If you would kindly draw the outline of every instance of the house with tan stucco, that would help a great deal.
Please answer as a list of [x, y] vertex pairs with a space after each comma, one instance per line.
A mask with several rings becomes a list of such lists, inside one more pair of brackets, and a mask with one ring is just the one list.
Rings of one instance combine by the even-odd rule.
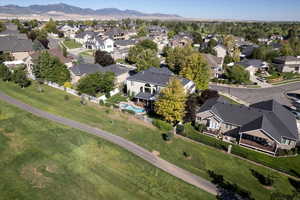
[[246, 147], [270, 154], [275, 155], [279, 149], [284, 149], [289, 150], [294, 148], [299, 140], [298, 130], [296, 120], [293, 114], [291, 113], [285, 108], [274, 100], [265, 101], [254, 104], [248, 107], [243, 105], [232, 105], [222, 98], [214, 98], [206, 101], [196, 112], [196, 123], [203, 124], [206, 128], [205, 133], [209, 135], [222, 138], [227, 141], [236, 142], [240, 145]]

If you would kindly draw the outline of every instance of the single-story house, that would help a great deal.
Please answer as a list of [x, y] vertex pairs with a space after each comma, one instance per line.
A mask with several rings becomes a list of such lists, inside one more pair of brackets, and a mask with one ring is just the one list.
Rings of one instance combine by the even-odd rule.
[[99, 72], [113, 72], [115, 75], [115, 84], [119, 86], [126, 81], [126, 80], [129, 76], [130, 69], [127, 68], [127, 67], [117, 64], [115, 64], [104, 67], [98, 64], [79, 64], [70, 68], [71, 75], [72, 81], [73, 84], [77, 83], [80, 79], [87, 75], [92, 74]]
[[210, 135], [218, 137], [223, 137], [224, 140], [231, 141], [237, 141], [239, 145], [250, 148], [267, 153], [275, 155], [278, 149], [290, 149], [294, 148], [299, 140], [298, 130], [296, 120], [294, 115], [280, 104], [274, 100], [265, 101], [254, 104], [248, 107], [243, 105], [235, 105], [228, 103], [224, 98], [213, 98], [206, 101], [201, 107], [196, 110], [196, 123], [205, 125], [207, 130], [204, 132]]
[[4, 37], [0, 37], [0, 53], [3, 52], [3, 53], [7, 52], [12, 54], [14, 58], [14, 60], [23, 60], [29, 56], [29, 53], [33, 51], [33, 43], [31, 40], [27, 39], [19, 39], [15, 36], [8, 36]]

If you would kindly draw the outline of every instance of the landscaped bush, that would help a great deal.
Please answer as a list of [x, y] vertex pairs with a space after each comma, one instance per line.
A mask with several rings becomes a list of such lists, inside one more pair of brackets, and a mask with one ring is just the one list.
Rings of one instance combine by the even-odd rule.
[[167, 133], [162, 135], [164, 140], [167, 141], [171, 141], [173, 137], [173, 133], [169, 132]]
[[268, 186], [272, 186], [274, 182], [274, 180], [269, 177], [265, 176], [264, 175], [260, 173], [255, 170], [251, 169], [251, 172], [254, 177], [258, 179], [259, 182], [263, 185]]
[[106, 100], [108, 102], [112, 104], [117, 104], [121, 102], [125, 102], [127, 101], [127, 97], [126, 97], [121, 94], [117, 94], [113, 96]]
[[172, 125], [164, 121], [158, 119], [154, 119], [152, 122], [153, 125], [159, 129], [163, 131], [171, 131], [173, 129]]
[[292, 150], [282, 149], [278, 148], [276, 154], [278, 156], [288, 156], [295, 155], [297, 153], [297, 149], [296, 148], [290, 149]]
[[180, 124], [176, 126], [176, 133], [181, 135], [185, 134], [184, 133], [185, 128], [184, 125], [180, 125]]

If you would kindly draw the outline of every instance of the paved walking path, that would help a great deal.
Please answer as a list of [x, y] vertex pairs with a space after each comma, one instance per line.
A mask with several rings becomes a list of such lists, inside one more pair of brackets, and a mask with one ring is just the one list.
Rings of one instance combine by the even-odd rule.
[[156, 156], [150, 152], [143, 148], [123, 138], [101, 130], [72, 120], [51, 114], [28, 105], [21, 102], [0, 92], [0, 99], [8, 103], [16, 106], [37, 116], [71, 127], [78, 129], [91, 134], [95, 135], [120, 146], [132, 153], [138, 156], [151, 164], [172, 175], [211, 194], [217, 195], [217, 189], [215, 185], [206, 180], [172, 164]]

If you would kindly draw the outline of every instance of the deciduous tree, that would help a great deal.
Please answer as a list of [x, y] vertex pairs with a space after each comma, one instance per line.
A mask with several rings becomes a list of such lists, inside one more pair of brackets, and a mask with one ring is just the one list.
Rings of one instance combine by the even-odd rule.
[[181, 75], [190, 80], [194, 81], [198, 90], [203, 90], [208, 89], [208, 87], [210, 79], [211, 74], [210, 69], [206, 61], [200, 53], [194, 53], [186, 58], [182, 69], [180, 73]]
[[101, 64], [100, 65], [105, 67], [106, 66], [114, 64], [115, 62], [111, 55], [108, 53], [107, 52], [98, 50], [98, 51], [95, 52], [95, 63]]
[[182, 121], [185, 114], [186, 99], [186, 95], [183, 86], [179, 80], [175, 78], [171, 78], [166, 88], [163, 89], [160, 94], [157, 101], [155, 103], [155, 109], [156, 113], [160, 115], [167, 121], [171, 123], [175, 124]]

